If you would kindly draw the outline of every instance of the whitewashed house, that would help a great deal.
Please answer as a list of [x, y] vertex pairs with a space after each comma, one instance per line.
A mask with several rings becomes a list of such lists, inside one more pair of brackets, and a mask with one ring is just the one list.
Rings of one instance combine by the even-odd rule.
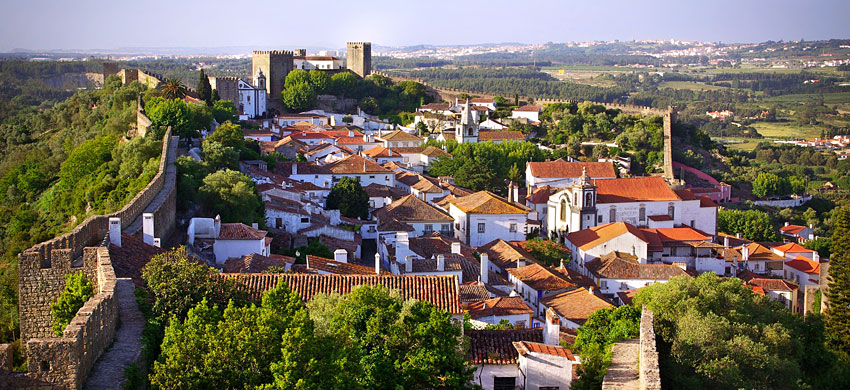
[[237, 258], [251, 254], [259, 254], [265, 256], [270, 255], [270, 248], [271, 238], [266, 237], [267, 232], [259, 229], [255, 226], [248, 226], [241, 223], [221, 223], [220, 217], [214, 218], [192, 218], [187, 229], [187, 241], [189, 245], [201, 244], [202, 242], [211, 243], [216, 264], [223, 265], [229, 258]]
[[591, 260], [586, 264], [584, 273], [596, 283], [599, 292], [610, 299], [614, 299], [617, 293], [647, 286], [655, 283], [664, 282], [675, 276], [690, 276], [685, 270], [684, 263], [677, 263], [673, 265], [661, 264], [642, 264], [638, 262], [636, 257], [626, 253], [612, 252], [604, 256]]
[[524, 118], [531, 122], [539, 122], [539, 115], [541, 111], [541, 107], [534, 105], [524, 105], [512, 111], [511, 118]]
[[438, 205], [446, 209], [454, 219], [455, 227], [455, 237], [471, 246], [480, 246], [496, 239], [502, 239], [508, 241], [520, 241], [525, 239], [527, 218], [529, 211], [524, 205], [509, 203], [504, 199], [488, 191], [480, 191], [473, 194], [458, 198], [451, 196], [442, 201]]
[[563, 188], [571, 186], [579, 181], [584, 171], [589, 180], [604, 179], [612, 179], [616, 178], [616, 172], [612, 163], [604, 162], [570, 162], [560, 158], [554, 161], [532, 162], [527, 163], [525, 173], [527, 187], [531, 190], [544, 186], [549, 186], [553, 188]]

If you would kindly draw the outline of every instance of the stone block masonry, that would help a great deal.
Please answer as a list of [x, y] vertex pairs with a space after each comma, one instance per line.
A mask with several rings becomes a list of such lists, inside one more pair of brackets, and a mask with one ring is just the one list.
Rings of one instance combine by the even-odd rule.
[[639, 374], [641, 390], [661, 390], [659, 359], [656, 347], [656, 337], [654, 329], [654, 313], [644, 306], [641, 314], [640, 331]]
[[642, 310], [638, 338], [626, 340], [616, 343], [612, 348], [612, 361], [607, 373], [603, 379], [602, 390], [661, 390], [659, 361], [654, 330], [654, 315], [646, 306]]

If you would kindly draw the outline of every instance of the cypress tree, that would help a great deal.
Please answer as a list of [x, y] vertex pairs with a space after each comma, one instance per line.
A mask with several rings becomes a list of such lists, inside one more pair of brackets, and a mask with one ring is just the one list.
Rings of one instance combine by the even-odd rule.
[[204, 70], [202, 68], [200, 72], [199, 81], [197, 87], [197, 91], [199, 99], [205, 101], [208, 105], [212, 105], [213, 97], [211, 85], [208, 78], [205, 74]]
[[825, 328], [827, 341], [830, 346], [846, 353], [850, 353], [850, 208], [843, 207], [836, 211], [834, 231], [832, 238], [831, 256], [828, 271], [827, 307], [825, 313]]

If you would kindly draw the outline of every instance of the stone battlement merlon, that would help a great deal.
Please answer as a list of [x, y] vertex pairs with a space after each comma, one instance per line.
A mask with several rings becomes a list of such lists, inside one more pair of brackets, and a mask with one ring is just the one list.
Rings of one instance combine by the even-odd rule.
[[283, 56], [294, 56], [294, 51], [284, 50], [259, 51], [256, 50], [252, 52], [252, 54], [257, 55], [262, 55]]

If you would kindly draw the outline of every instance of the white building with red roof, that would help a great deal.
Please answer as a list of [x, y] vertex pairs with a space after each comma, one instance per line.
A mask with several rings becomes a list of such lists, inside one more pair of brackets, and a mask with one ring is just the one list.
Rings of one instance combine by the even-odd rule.
[[535, 122], [539, 122], [539, 115], [541, 111], [541, 107], [534, 105], [524, 105], [512, 111], [511, 118], [524, 118], [530, 121]]
[[222, 223], [220, 217], [213, 218], [191, 218], [187, 232], [187, 244], [196, 246], [202, 253], [211, 247], [216, 264], [223, 265], [229, 258], [238, 258], [251, 254], [270, 255], [271, 238], [267, 236], [267, 231], [259, 230], [256, 226], [250, 226], [240, 223]]
[[612, 179], [616, 178], [616, 171], [613, 164], [609, 162], [570, 162], [560, 158], [554, 161], [532, 162], [527, 163], [526, 168], [525, 175], [527, 186], [532, 190], [544, 186], [548, 186], [556, 188], [563, 188], [571, 186], [579, 180], [583, 172], [586, 168], [587, 176], [590, 180], [601, 179]]
[[794, 241], [801, 244], [807, 241], [814, 239], [813, 226], [795, 225], [786, 222], [783, 227], [779, 228], [780, 235], [789, 240]]

